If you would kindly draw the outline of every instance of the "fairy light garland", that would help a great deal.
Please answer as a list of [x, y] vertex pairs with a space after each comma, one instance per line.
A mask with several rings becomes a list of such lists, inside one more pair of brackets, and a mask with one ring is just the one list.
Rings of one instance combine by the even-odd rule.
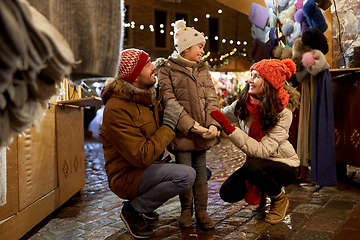
[[[224, 54], [219, 57], [211, 57], [209, 52], [203, 56], [203, 59], [208, 59], [209, 63], [212, 67], [214, 69], [218, 67], [226, 66], [227, 65], [234, 60], [235, 60], [240, 56], [246, 57], [247, 56], [246, 52], [247, 48], [243, 48], [243, 52], [238, 52], [238, 50], [235, 46], [229, 53]], [[246, 41], [241, 42], [240, 40], [226, 39], [224, 38], [220, 39], [219, 36], [215, 36], [214, 39], [215, 41], [219, 41], [223, 44], [227, 43], [231, 45], [235, 45], [240, 46], [242, 43], [244, 46], [248, 45]], [[155, 30], [154, 26], [152, 24], [148, 25], [148, 28], [146, 28], [144, 24], [140, 24], [138, 29], [143, 30], [148, 29], [150, 32], [154, 32]], [[129, 28], [135, 29], [136, 25], [135, 21], [131, 21], [130, 23], [125, 23], [124, 21], [124, 27]], [[160, 24], [159, 26], [160, 32], [161, 34], [165, 34], [164, 28], [164, 24]], [[218, 9], [216, 13], [221, 14], [223, 13], [223, 9]], [[198, 22], [201, 20], [197, 17], [194, 17], [194, 22]], [[205, 16], [208, 20], [211, 16], [208, 12]], [[170, 31], [169, 35], [173, 36], [175, 32], [171, 31]], [[173, 27], [175, 23], [170, 23], [171, 27]], [[221, 62], [213, 65], [211, 64], [215, 62]], [[208, 36], [205, 36], [205, 39], [208, 40]]]

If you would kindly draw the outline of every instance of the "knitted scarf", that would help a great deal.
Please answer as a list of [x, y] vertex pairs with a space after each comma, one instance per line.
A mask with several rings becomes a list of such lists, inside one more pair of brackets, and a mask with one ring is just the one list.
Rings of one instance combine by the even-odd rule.
[[[257, 100], [250, 93], [248, 101], [246, 103], [247, 108], [250, 115], [251, 115], [256, 118], [255, 119], [251, 124], [248, 133], [249, 136], [257, 140], [258, 141], [260, 141], [264, 134], [264, 131], [260, 129], [261, 124], [260, 123], [260, 115], [262, 110]], [[245, 180], [247, 191], [244, 198], [247, 203], [251, 205], [258, 205], [261, 199], [261, 193], [256, 186], [251, 184], [246, 180]], [[249, 160], [248, 155], [245, 161]]]

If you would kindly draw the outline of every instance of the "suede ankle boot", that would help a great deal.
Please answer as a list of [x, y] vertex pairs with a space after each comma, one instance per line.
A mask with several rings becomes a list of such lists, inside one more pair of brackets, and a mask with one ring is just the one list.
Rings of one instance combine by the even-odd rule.
[[193, 196], [192, 189], [188, 191], [180, 195], [179, 195], [181, 206], [181, 215], [179, 221], [180, 228], [181, 227], [186, 228], [191, 227], [193, 223], [192, 219], [193, 211]]
[[198, 226], [202, 229], [206, 230], [215, 228], [215, 224], [209, 215], [207, 211], [208, 191], [208, 187], [207, 183], [200, 183], [198, 184], [194, 184], [193, 191], [194, 189], [194, 192], [195, 214]]
[[282, 222], [286, 215], [286, 212], [289, 206], [289, 201], [287, 197], [286, 196], [284, 191], [280, 191], [282, 192], [277, 196], [273, 197], [269, 197], [271, 198], [270, 210], [265, 219], [265, 221], [269, 223], [274, 224]]

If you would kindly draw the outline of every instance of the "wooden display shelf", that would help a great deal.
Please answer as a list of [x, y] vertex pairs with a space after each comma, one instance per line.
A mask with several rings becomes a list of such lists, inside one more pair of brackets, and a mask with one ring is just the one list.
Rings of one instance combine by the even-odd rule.
[[102, 105], [102, 101], [101, 98], [93, 96], [93, 97], [82, 98], [70, 100], [58, 101], [55, 103], [58, 105], [78, 106], [79, 107], [95, 107], [100, 106]]
[[330, 72], [332, 79], [340, 78], [345, 76], [360, 72], [360, 68], [344, 68], [340, 69], [330, 69]]

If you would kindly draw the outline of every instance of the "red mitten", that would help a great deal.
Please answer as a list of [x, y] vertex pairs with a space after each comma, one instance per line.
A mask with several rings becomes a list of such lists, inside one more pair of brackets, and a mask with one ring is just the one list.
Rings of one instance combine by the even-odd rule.
[[211, 115], [222, 127], [222, 128], [227, 135], [231, 134], [235, 129], [235, 127], [233, 127], [226, 117], [221, 111], [217, 110], [213, 110], [212, 112], [211, 110]]
[[251, 184], [246, 180], [245, 179], [247, 190], [247, 191], [244, 198], [246, 202], [250, 205], [258, 205], [260, 202], [262, 195], [260, 191], [259, 191], [257, 187]]

